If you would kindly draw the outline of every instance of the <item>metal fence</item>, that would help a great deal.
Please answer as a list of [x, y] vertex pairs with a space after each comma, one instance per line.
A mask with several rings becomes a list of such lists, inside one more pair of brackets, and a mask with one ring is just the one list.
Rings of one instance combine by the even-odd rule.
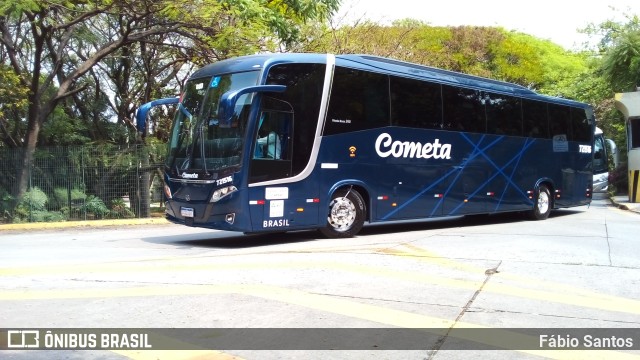
[[0, 149], [0, 223], [39, 222], [148, 217], [163, 205], [162, 177], [160, 171], [164, 157], [165, 145], [159, 144], [155, 146], [144, 145], [125, 147], [110, 145], [40, 148], [36, 150], [30, 169], [27, 190], [21, 198], [16, 198], [17, 176], [23, 149]]

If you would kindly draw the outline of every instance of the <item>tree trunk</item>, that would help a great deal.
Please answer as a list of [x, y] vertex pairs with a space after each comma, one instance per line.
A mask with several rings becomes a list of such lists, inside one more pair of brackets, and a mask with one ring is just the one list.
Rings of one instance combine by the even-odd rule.
[[30, 171], [32, 166], [41, 124], [39, 112], [40, 107], [36, 104], [32, 103], [29, 107], [29, 117], [25, 143], [17, 171], [17, 176], [16, 187], [14, 191], [15, 206], [25, 194], [28, 188], [30, 176]]
[[140, 159], [140, 173], [139, 189], [138, 189], [140, 196], [140, 217], [145, 218], [150, 217], [150, 186], [149, 157], [147, 146], [141, 145], [138, 152]]

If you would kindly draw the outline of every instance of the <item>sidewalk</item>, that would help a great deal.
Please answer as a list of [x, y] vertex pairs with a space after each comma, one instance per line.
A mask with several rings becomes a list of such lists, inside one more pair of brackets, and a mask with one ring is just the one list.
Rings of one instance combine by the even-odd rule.
[[11, 224], [0, 224], [0, 231], [13, 230], [36, 230], [62, 228], [98, 227], [107, 226], [120, 226], [135, 225], [158, 224], [168, 224], [169, 222], [163, 217], [157, 217], [153, 218], [145, 218], [102, 220], [76, 221], [52, 222], [23, 223]]
[[626, 210], [632, 211], [638, 213], [640, 213], [640, 203], [633, 203], [629, 201], [629, 197], [625, 194], [626, 195], [617, 195], [610, 198], [610, 200], [614, 206], [616, 206], [621, 209]]

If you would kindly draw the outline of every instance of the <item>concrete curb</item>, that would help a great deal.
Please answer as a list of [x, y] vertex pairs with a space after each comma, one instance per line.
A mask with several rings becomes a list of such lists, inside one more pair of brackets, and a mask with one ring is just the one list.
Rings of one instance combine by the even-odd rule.
[[0, 225], [0, 231], [11, 230], [38, 230], [45, 229], [68, 228], [93, 227], [121, 226], [134, 225], [165, 224], [170, 224], [165, 218], [144, 218], [142, 219], [124, 219], [102, 220], [77, 221], [55, 222], [26, 223], [18, 224], [10, 224]]
[[625, 210], [629, 210], [629, 209], [626, 205], [618, 203], [615, 199], [614, 197], [609, 197], [609, 200], [611, 204], [620, 209]]
[[608, 200], [612, 203], [611, 204], [622, 210], [632, 211], [633, 212], [640, 213], [640, 204], [635, 204], [629, 205], [626, 203], [620, 202], [615, 199], [615, 196], [610, 196]]

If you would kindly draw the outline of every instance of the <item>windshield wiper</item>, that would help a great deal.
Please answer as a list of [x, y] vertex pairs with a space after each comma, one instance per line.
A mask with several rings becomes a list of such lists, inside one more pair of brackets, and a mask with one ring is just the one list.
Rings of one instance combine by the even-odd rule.
[[198, 139], [200, 142], [200, 157], [203, 163], [203, 167], [205, 174], [207, 177], [210, 175], [208, 171], [206, 161], [207, 163], [207, 158], [205, 154], [205, 148], [204, 129], [206, 125], [204, 120], [199, 123], [198, 130]]
[[[180, 129], [181, 135], [178, 139], [178, 142], [176, 146], [176, 152], [173, 157], [171, 163], [169, 167], [170, 169], [175, 167], [176, 175], [179, 174], [179, 170], [187, 168], [190, 165], [191, 151], [189, 151], [192, 147], [191, 145], [187, 150], [185, 154], [185, 159], [179, 169], [176, 164], [176, 160], [181, 149], [184, 141], [188, 136], [190, 129]], [[189, 120], [191, 125], [193, 117], [188, 110], [184, 107], [182, 103], [178, 103], [178, 110], [185, 114], [185, 118]]]

